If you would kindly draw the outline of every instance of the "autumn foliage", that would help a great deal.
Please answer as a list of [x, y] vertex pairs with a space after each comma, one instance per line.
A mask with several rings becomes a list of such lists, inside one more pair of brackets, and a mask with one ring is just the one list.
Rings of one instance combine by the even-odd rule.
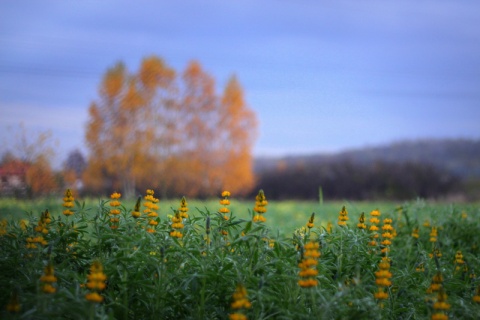
[[138, 71], [131, 73], [122, 62], [107, 70], [99, 87], [99, 96], [90, 106], [86, 137], [89, 153], [88, 165], [84, 173], [84, 184], [90, 191], [122, 190], [125, 195], [132, 195], [136, 190], [151, 186], [165, 194], [167, 190], [173, 194], [181, 193], [189, 196], [209, 196], [226, 188], [237, 194], [245, 194], [254, 186], [251, 151], [256, 134], [257, 123], [255, 113], [247, 107], [241, 85], [235, 77], [230, 78], [221, 95], [216, 92], [215, 80], [196, 62], [191, 62], [182, 73], [178, 73], [155, 56], [143, 59]]

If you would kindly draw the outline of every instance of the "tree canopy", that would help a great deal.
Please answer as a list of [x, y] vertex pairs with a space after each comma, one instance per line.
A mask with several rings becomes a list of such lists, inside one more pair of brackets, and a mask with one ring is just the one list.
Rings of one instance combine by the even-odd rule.
[[182, 194], [190, 196], [209, 196], [225, 188], [240, 195], [248, 193], [254, 183], [252, 168], [252, 147], [256, 137], [257, 127], [256, 115], [246, 104], [243, 90], [237, 78], [232, 75], [221, 94], [216, 93], [215, 79], [203, 69], [199, 62], [193, 61], [180, 73], [171, 68], [160, 58], [153, 56], [143, 59], [137, 72], [129, 72], [123, 63], [118, 63], [105, 72], [99, 87], [98, 97], [90, 105], [86, 136], [89, 153], [88, 165], [84, 173], [85, 186], [92, 191], [121, 190], [127, 195], [132, 195], [136, 189], [156, 188], [164, 194]]

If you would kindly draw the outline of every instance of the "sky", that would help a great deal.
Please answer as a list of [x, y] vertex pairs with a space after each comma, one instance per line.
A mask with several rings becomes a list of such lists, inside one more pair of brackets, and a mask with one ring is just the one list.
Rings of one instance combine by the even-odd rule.
[[405, 140], [440, 138], [480, 138], [480, 2], [475, 0], [453, 1], [423, 0], [279, 1], [129, 1], [113, 0], [91, 1], [37, 1], [1, 0], [0, 5], [0, 154], [11, 147], [21, 123], [32, 137], [46, 130], [51, 131], [57, 152], [56, 163], [61, 163], [75, 147], [88, 153], [84, 140], [89, 104], [98, 97], [98, 86], [105, 71], [121, 60], [135, 72], [144, 56], [157, 55], [177, 71], [183, 70], [191, 60], [198, 60], [205, 70], [215, 78], [219, 93], [230, 77], [236, 75], [244, 89], [247, 103], [256, 112], [259, 122], [259, 134], [253, 149], [254, 156], [281, 156], [295, 154], [329, 153]]

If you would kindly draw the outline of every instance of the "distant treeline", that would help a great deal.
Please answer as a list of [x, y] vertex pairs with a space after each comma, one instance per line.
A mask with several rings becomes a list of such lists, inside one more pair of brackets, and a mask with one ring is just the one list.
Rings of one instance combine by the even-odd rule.
[[263, 188], [270, 199], [318, 199], [320, 186], [326, 199], [351, 199], [355, 200], [378, 199], [406, 200], [418, 197], [425, 198], [439, 198], [460, 192], [462, 185], [462, 180], [457, 176], [449, 171], [427, 163], [413, 162], [408, 161], [402, 163], [383, 161], [379, 161], [368, 163], [361, 163], [348, 160], [313, 162], [303, 162], [289, 163], [280, 161], [272, 168], [262, 168], [257, 174], [257, 186]]

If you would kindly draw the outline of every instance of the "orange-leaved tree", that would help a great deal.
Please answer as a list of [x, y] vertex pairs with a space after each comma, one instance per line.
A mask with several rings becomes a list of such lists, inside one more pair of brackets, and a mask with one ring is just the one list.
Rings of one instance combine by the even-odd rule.
[[198, 62], [191, 62], [179, 76], [158, 57], [144, 58], [138, 71], [130, 74], [121, 62], [107, 71], [100, 86], [99, 98], [90, 105], [86, 139], [90, 153], [84, 179], [86, 187], [93, 191], [122, 190], [125, 196], [131, 196], [136, 189], [156, 188], [165, 193], [193, 196], [205, 196], [217, 193], [225, 187], [238, 194], [249, 192], [253, 182], [251, 149], [256, 135], [256, 118], [254, 112], [246, 105], [240, 83], [234, 78], [229, 81], [222, 96], [216, 93], [214, 78], [204, 71]]

